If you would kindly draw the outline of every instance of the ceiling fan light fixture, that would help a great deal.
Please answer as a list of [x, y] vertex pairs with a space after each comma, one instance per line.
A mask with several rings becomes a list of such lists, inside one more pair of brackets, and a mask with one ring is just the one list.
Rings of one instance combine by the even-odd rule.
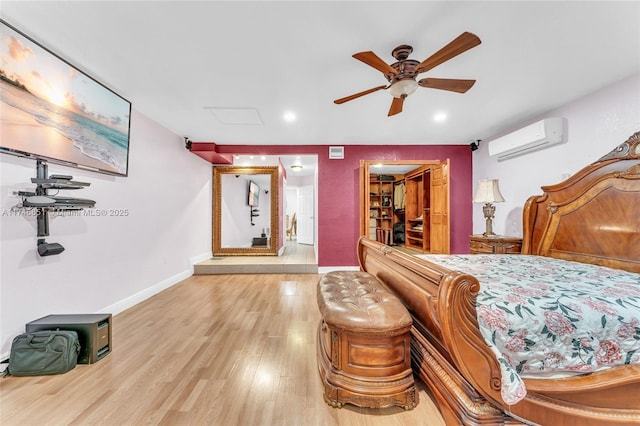
[[411, 78], [400, 80], [392, 84], [389, 90], [390, 94], [395, 98], [399, 98], [410, 95], [416, 91], [419, 86], [417, 82]]
[[475, 80], [433, 78], [416, 80], [416, 76], [430, 70], [480, 44], [480, 40], [476, 35], [469, 32], [463, 32], [461, 35], [421, 62], [408, 58], [414, 49], [408, 45], [400, 45], [392, 51], [392, 56], [398, 61], [390, 65], [371, 51], [362, 51], [351, 56], [356, 59], [381, 72], [390, 84], [386, 86], [378, 86], [349, 96], [334, 100], [334, 104], [341, 104], [378, 91], [388, 89], [393, 98], [387, 117], [392, 116], [402, 112], [404, 99], [416, 91], [420, 87], [450, 91], [460, 93], [465, 93], [474, 85]]

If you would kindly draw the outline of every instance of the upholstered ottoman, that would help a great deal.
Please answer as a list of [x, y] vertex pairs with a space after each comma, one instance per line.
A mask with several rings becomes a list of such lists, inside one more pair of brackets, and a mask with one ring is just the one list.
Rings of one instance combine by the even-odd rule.
[[368, 273], [353, 271], [329, 272], [321, 278], [317, 287], [317, 302], [322, 317], [318, 329], [317, 355], [319, 372], [324, 386], [324, 400], [336, 408], [348, 403], [363, 407], [377, 408], [395, 406], [412, 409], [418, 402], [411, 366], [410, 351], [410, 333], [412, 318], [399, 299], [386, 290], [380, 282]]

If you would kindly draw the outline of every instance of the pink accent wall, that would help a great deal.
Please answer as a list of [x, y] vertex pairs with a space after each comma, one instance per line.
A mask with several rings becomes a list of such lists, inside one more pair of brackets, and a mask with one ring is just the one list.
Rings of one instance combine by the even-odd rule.
[[380, 145], [348, 145], [344, 147], [346, 157], [342, 160], [332, 160], [328, 158], [329, 145], [217, 145], [217, 152], [221, 154], [307, 155], [318, 154], [318, 267], [347, 266], [357, 266], [356, 242], [359, 237], [359, 160], [450, 160], [450, 195], [451, 253], [468, 253], [468, 237], [472, 232], [472, 160], [471, 151], [468, 145]]

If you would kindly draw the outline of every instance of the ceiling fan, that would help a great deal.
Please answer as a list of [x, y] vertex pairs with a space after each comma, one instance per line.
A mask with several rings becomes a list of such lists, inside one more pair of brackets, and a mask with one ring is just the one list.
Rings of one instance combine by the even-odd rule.
[[414, 49], [408, 45], [401, 45], [392, 50], [392, 56], [398, 61], [389, 65], [371, 51], [367, 51], [354, 54], [354, 58], [359, 60], [383, 73], [389, 84], [372, 88], [334, 101], [335, 104], [341, 104], [377, 91], [389, 89], [393, 100], [387, 116], [391, 116], [402, 112], [404, 99], [416, 90], [418, 86], [428, 88], [464, 93], [473, 86], [475, 80], [448, 79], [434, 78], [426, 78], [416, 81], [416, 75], [428, 71], [481, 43], [480, 39], [472, 33], [465, 32], [428, 58], [421, 62], [408, 58]]

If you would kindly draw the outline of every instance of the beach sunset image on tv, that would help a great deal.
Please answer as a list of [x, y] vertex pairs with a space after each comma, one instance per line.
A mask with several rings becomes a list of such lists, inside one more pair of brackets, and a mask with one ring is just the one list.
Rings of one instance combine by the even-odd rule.
[[5, 152], [47, 159], [111, 174], [127, 176], [131, 103], [42, 47], [4, 22], [0, 22], [0, 148]]

